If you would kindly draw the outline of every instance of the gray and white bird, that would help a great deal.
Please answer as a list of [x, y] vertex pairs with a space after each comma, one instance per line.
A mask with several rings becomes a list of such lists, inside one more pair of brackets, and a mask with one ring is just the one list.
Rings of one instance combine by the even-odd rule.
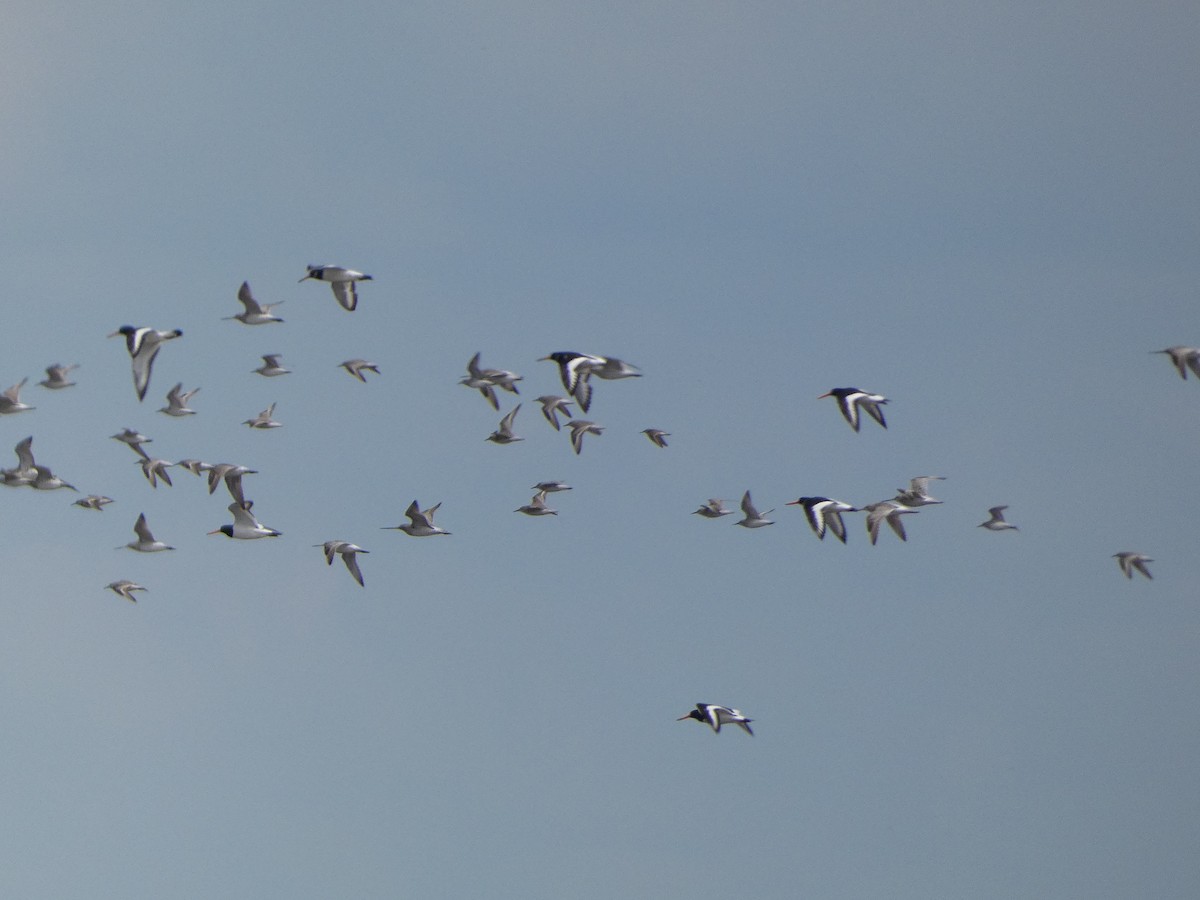
[[560, 411], [567, 419], [572, 418], [572, 414], [568, 408], [572, 402], [569, 398], [556, 395], [544, 395], [536, 398], [537, 402], [541, 404], [543, 416], [557, 431], [562, 429], [557, 415]]
[[245, 497], [243, 492], [242, 481], [243, 476], [247, 474], [257, 474], [257, 471], [242, 465], [223, 463], [207, 466], [208, 487], [210, 496], [214, 493], [217, 487], [223, 481], [233, 501], [238, 504], [245, 504]]
[[15, 487], [32, 485], [38, 474], [38, 469], [32, 450], [32, 436], [28, 436], [15, 445], [14, 450], [17, 456], [18, 463], [16, 467], [0, 471], [0, 482], [7, 486]]
[[260, 304], [253, 296], [248, 282], [243, 282], [237, 293], [237, 298], [244, 308], [244, 312], [223, 319], [227, 320], [237, 320], [247, 325], [257, 325], [275, 322], [282, 323], [283, 319], [270, 313], [274, 308], [280, 305], [285, 301], [280, 301], [270, 304]]
[[128, 353], [131, 359], [133, 380], [139, 401], [143, 401], [148, 389], [154, 361], [164, 342], [182, 336], [182, 330], [159, 330], [147, 327], [138, 327], [123, 325], [116, 331], [108, 335], [109, 339], [121, 335], [125, 338]]
[[566, 423], [571, 432], [570, 440], [574, 451], [577, 455], [581, 453], [584, 435], [589, 434], [601, 435], [605, 428], [587, 420], [574, 419]]
[[357, 379], [361, 382], [366, 383], [364, 372], [368, 371], [378, 375], [380, 371], [377, 365], [361, 358], [355, 358], [340, 363], [339, 366], [345, 369], [349, 374]]
[[28, 379], [24, 378], [19, 383], [12, 386], [0, 394], [0, 415], [7, 415], [35, 409], [36, 408], [20, 401], [20, 392], [23, 386], [27, 383]]
[[272, 403], [269, 407], [259, 413], [251, 419], [246, 420], [242, 423], [254, 429], [271, 429], [281, 427], [282, 423], [273, 419], [273, 416], [276, 404]]
[[741, 727], [747, 734], [754, 736], [749, 724], [753, 720], [744, 715], [740, 710], [720, 705], [704, 703], [697, 703], [695, 708], [677, 719], [677, 721], [692, 719], [710, 726], [715, 733], [719, 733], [722, 725], [732, 724]]
[[797, 505], [803, 508], [810, 526], [819, 539], [823, 540], [827, 529], [844, 544], [846, 543], [846, 530], [841, 513], [859, 511], [855, 507], [842, 501], [824, 497], [801, 497], [785, 505]]
[[860, 427], [859, 409], [864, 410], [879, 424], [886, 429], [886, 422], [881, 407], [889, 401], [882, 395], [871, 393], [855, 388], [835, 388], [817, 398], [822, 399], [832, 396], [836, 398], [840, 410], [843, 416], [857, 433]]
[[163, 481], [169, 486], [174, 486], [166, 469], [173, 467], [175, 463], [163, 459], [144, 457], [136, 462], [141, 467], [144, 476], [152, 488], [156, 488], [159, 480]]
[[760, 513], [754, 505], [751, 498], [751, 494], [748, 489], [744, 494], [740, 504], [743, 512], [743, 518], [734, 524], [751, 529], [774, 524], [772, 520], [767, 519], [766, 515], [774, 511], [773, 509]]
[[866, 525], [872, 545], [876, 545], [881, 525], [885, 521], [902, 542], [907, 540], [904, 526], [901, 517], [906, 514], [916, 514], [918, 510], [907, 507], [891, 499], [877, 503], [869, 504], [861, 509], [867, 512]]
[[188, 407], [189, 400], [201, 389], [197, 388], [184, 392], [182, 383], [177, 383], [169, 392], [167, 396], [167, 405], [157, 411], [173, 417], [182, 417], [195, 414], [195, 410]]
[[322, 547], [328, 565], [332, 565], [333, 560], [336, 555], [340, 555], [346, 567], [356, 582], [361, 586], [365, 586], [364, 579], [357, 560], [357, 553], [368, 553], [370, 552], [350, 542], [339, 540], [332, 540], [313, 546]]
[[518, 508], [513, 511], [518, 512], [531, 516], [557, 515], [557, 511], [548, 507], [546, 500], [546, 491], [540, 491], [532, 497], [529, 503]]
[[113, 499], [102, 495], [91, 494], [83, 498], [73, 501], [73, 505], [92, 510], [102, 511], [105, 506], [115, 501]]
[[1196, 377], [1200, 379], [1200, 348], [1181, 346], [1174, 346], [1161, 350], [1151, 352], [1157, 354], [1165, 354], [1169, 356], [1173, 365], [1182, 379], [1186, 380], [1189, 368]]
[[68, 379], [70, 372], [79, 368], [79, 364], [64, 365], [60, 364], [55, 364], [46, 368], [47, 378], [38, 383], [47, 389], [57, 390], [73, 386], [77, 383]]
[[42, 465], [35, 466], [36, 473], [31, 485], [34, 489], [45, 491], [60, 489], [68, 489], [72, 491], [78, 491], [75, 487], [52, 473], [49, 467]]
[[713, 519], [732, 514], [735, 511], [725, 508], [723, 499], [711, 498], [692, 513], [706, 518]]
[[512, 429], [517, 414], [521, 408], [521, 404], [517, 404], [513, 409], [502, 418], [497, 429], [490, 434], [485, 440], [498, 444], [510, 444], [524, 439], [515, 435]]
[[283, 366], [280, 362], [281, 354], [266, 354], [261, 357], [264, 361], [263, 365], [252, 371], [265, 377], [274, 377], [290, 373], [292, 371]]
[[440, 507], [441, 502], [424, 510], [420, 509], [415, 499], [405, 511], [405, 516], [411, 521], [407, 524], [383, 527], [383, 530], [400, 530], [413, 537], [419, 537], [451, 534], [451, 533], [435, 525], [433, 520], [436, 512]]
[[1006, 505], [992, 507], [988, 510], [990, 517], [987, 521], [980, 523], [978, 527], [982, 527], [992, 531], [1018, 530], [1018, 527], [1006, 521], [1004, 515], [1004, 511], [1009, 507]]
[[147, 524], [145, 514], [141, 513], [135, 523], [134, 528], [136, 539], [116, 549], [128, 548], [140, 552], [147, 553], [174, 550], [175, 548], [155, 539]]
[[900, 488], [894, 498], [894, 501], [908, 507], [915, 508], [922, 506], [940, 504], [944, 502], [931, 496], [928, 491], [929, 483], [935, 480], [945, 480], [945, 476], [919, 476], [911, 479], [909, 489]]
[[481, 353], [477, 352], [468, 362], [467, 367], [468, 374], [463, 378], [458, 383], [478, 390], [493, 408], [498, 411], [499, 403], [495, 390], [495, 383], [484, 374], [479, 364]]
[[234, 519], [234, 523], [223, 525], [207, 534], [223, 534], [233, 539], [246, 540], [280, 536], [281, 532], [274, 529], [261, 525], [251, 511], [253, 504], [250, 500], [239, 504], [236, 500], [227, 507]]
[[572, 486], [557, 480], [543, 481], [536, 484], [530, 489], [545, 493], [550, 493], [573, 490]]
[[645, 434], [650, 441], [656, 446], [662, 448], [666, 448], [668, 444], [665, 438], [670, 436], [670, 434], [660, 429], [652, 428], [645, 428], [641, 433]]
[[128, 579], [123, 579], [107, 584], [104, 589], [111, 590], [119, 596], [131, 602], [137, 603], [136, 599], [133, 595], [133, 591], [146, 591], [148, 589]]
[[148, 454], [142, 449], [142, 444], [152, 442], [152, 439], [133, 429], [126, 428], [121, 432], [110, 437], [113, 439], [125, 443], [131, 447], [139, 457], [144, 459], [148, 458]]
[[299, 282], [311, 279], [329, 283], [336, 299], [341, 306], [348, 311], [355, 311], [358, 302], [356, 282], [372, 280], [372, 276], [344, 267], [328, 265], [307, 265], [308, 272]]
[[1140, 553], [1129, 551], [1124, 551], [1113, 555], [1117, 560], [1122, 573], [1131, 580], [1135, 569], [1146, 578], [1152, 580], [1152, 576], [1146, 564], [1155, 561]]

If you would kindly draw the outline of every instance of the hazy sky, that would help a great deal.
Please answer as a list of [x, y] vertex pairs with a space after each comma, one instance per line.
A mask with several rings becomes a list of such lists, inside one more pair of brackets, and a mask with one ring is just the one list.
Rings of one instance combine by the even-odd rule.
[[[30, 433], [37, 459], [83, 490], [116, 498], [102, 514], [75, 508], [67, 491], [0, 490], [5, 619], [0, 630], [1, 890], [12, 897], [1012, 898], [1194, 898], [1200, 891], [1199, 557], [1195, 533], [1200, 386], [1149, 351], [1200, 343], [1200, 185], [1195, 4], [1014, 3], [990, 10], [956, 3], [490, 3], [208, 4], [10, 3], [0, 38], [0, 143], [8, 301], [0, 337], [0, 388], [30, 377], [22, 397], [38, 409], [0, 419], [0, 463]], [[226, 496], [180, 470], [154, 491], [113, 434], [128, 425], [151, 435], [156, 456], [249, 464], [245, 491], [278, 540], [241, 542], [204, 534], [229, 521]], [[620, 356], [645, 377], [597, 384], [590, 418], [607, 428], [576, 457], [532, 399], [561, 389], [554, 364], [537, 359], [559, 349]], [[848, 544], [817, 540], [790, 499], [822, 494], [866, 505], [922, 474], [946, 475], [901, 542], [886, 531], [872, 548], [860, 513], [847, 514]], [[457, 382], [474, 352], [522, 375], [517, 444], [486, 443], [501, 415]], [[162, 350], [145, 403], [136, 401], [123, 343], [104, 336], [124, 323], [185, 331]], [[843, 385], [887, 394], [887, 431], [868, 421], [856, 435], [821, 393]], [[709, 496], [736, 502], [746, 488], [778, 524], [754, 532], [689, 514]], [[296, 283], [311, 262], [371, 272], [351, 315], [322, 283]], [[756, 736], [674, 720], [699, 700], [737, 706], [754, 718]], [[287, 321], [253, 328], [229, 321], [243, 279]], [[363, 545], [364, 590], [311, 546], [336, 537]], [[416, 498], [453, 536], [417, 540], [392, 530]], [[558, 517], [516, 516], [535, 482], [554, 477], [575, 487], [551, 498]], [[174, 553], [122, 551], [139, 511]], [[177, 381], [201, 389], [186, 420], [155, 412]], [[1122, 578], [1112, 553], [1147, 553], [1155, 580]], [[69, 391], [35, 385], [52, 362], [81, 363]], [[382, 374], [361, 385], [336, 366], [352, 356], [377, 362]], [[294, 374], [270, 380], [251, 373], [263, 353], [280, 353]], [[259, 433], [239, 424], [274, 401], [282, 428]], [[102, 589], [121, 577], [148, 587], [135, 606]], [[1001, 503], [1020, 532], [976, 528]], [[664, 450], [638, 433], [651, 425], [672, 433]]]

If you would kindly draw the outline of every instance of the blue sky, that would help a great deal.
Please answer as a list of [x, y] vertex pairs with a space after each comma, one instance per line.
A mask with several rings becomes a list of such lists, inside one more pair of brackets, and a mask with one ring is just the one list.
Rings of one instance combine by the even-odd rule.
[[[952, 4], [637, 3], [587, 10], [555, 3], [157, 6], [65, 3], [14, 6], [0, 38], [0, 161], [7, 176], [2, 234], [11, 300], [0, 337], [3, 387], [29, 376], [31, 412], [0, 418], [0, 454], [32, 433], [36, 458], [82, 490], [116, 498], [102, 514], [75, 509], [66, 493], [0, 493], [0, 536], [8, 548], [0, 645], [5, 893], [25, 897], [725, 897], [1194, 897], [1198, 889], [1197, 561], [1193, 537], [1200, 388], [1149, 351], [1198, 343], [1197, 11], [1186, 4], [1013, 4], [992, 11]], [[151, 435], [156, 456], [250, 464], [245, 490], [278, 541], [238, 542], [204, 534], [229, 520], [226, 497], [177, 469], [172, 488], [151, 489], [114, 433], [129, 425]], [[819, 494], [869, 504], [921, 474], [941, 474], [938, 505], [908, 518], [909, 542], [868, 543], [860, 514], [848, 514], [849, 544], [817, 541], [790, 499]], [[644, 378], [598, 383], [590, 417], [607, 428], [576, 457], [531, 398], [559, 391], [554, 350], [612, 354], [642, 367]], [[523, 376], [517, 445], [486, 444], [500, 416], [457, 382], [474, 352]], [[134, 397], [124, 347], [103, 337], [124, 323], [185, 331], [161, 353], [145, 404]], [[824, 391], [848, 384], [888, 395], [888, 428], [849, 429]], [[689, 514], [709, 496], [735, 501], [747, 487], [778, 524], [752, 532]], [[302, 273], [322, 261], [371, 272], [352, 315]], [[699, 700], [737, 706], [755, 719], [756, 737], [673, 721]], [[287, 321], [251, 329], [229, 320], [243, 279]], [[364, 590], [311, 546], [336, 537], [363, 545]], [[415, 497], [454, 535], [421, 541], [391, 530]], [[512, 513], [549, 477], [575, 485], [542, 520]], [[120, 552], [140, 511], [173, 554]], [[1153, 556], [1154, 582], [1124, 580], [1110, 556], [1123, 549]], [[52, 393], [33, 384], [51, 362], [80, 363], [76, 388]], [[186, 420], [155, 413], [174, 382], [201, 389]], [[257, 433], [239, 424], [273, 401], [283, 428]], [[976, 527], [1001, 502], [1020, 532], [992, 534]], [[135, 606], [102, 589], [119, 577], [148, 587]], [[336, 367], [354, 356], [381, 366], [364, 386]], [[269, 381], [250, 372], [273, 351], [295, 372]], [[672, 433], [664, 451], [638, 433], [651, 425]]]

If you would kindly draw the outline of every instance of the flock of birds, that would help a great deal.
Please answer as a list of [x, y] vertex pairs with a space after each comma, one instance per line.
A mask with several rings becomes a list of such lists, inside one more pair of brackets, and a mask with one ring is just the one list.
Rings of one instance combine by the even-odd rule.
[[[576, 416], [572, 406], [585, 415], [592, 407], [594, 382], [642, 377], [638, 368], [618, 358], [558, 350], [538, 360], [555, 362], [565, 393], [537, 396], [543, 417], [557, 432], [566, 427], [575, 454], [582, 453], [585, 435], [601, 436], [604, 426]], [[228, 509], [233, 521], [209, 532], [239, 541], [279, 537], [281, 532], [259, 522], [243, 489], [243, 478], [257, 471], [234, 463], [212, 464], [195, 459], [173, 461], [152, 457], [144, 448], [152, 439], [128, 427], [111, 437], [131, 447], [150, 487], [172, 484], [168, 469], [178, 467], [206, 479], [210, 495], [223, 485], [231, 496]], [[846, 514], [864, 512], [869, 540], [874, 546], [885, 523], [900, 541], [907, 540], [904, 519], [922, 508], [943, 503], [930, 493], [932, 484], [944, 476], [916, 476], [892, 497], [859, 507], [824, 495], [799, 497], [785, 505], [800, 507], [818, 540], [830, 533], [843, 544], [847, 542]], [[154, 362], [164, 345], [182, 336], [182, 331], [123, 325], [108, 337], [123, 337], [131, 364], [133, 384], [138, 400], [143, 402], [149, 390]], [[48, 465], [36, 462], [30, 435], [16, 445], [17, 466], [0, 470], [1, 484], [44, 491], [76, 488], [53, 473]], [[520, 374], [508, 370], [482, 367], [480, 353], [473, 355], [460, 384], [477, 391], [496, 412], [500, 411], [500, 393], [519, 395]], [[889, 400], [880, 394], [849, 387], [832, 389], [817, 399], [834, 398], [844, 420], [858, 433], [864, 414], [884, 429], [887, 425], [883, 408]], [[358, 307], [358, 283], [372, 280], [371, 275], [334, 265], [309, 265], [303, 279], [327, 282], [341, 308], [352, 312]], [[710, 726], [714, 732], [731, 723], [752, 736], [751, 719], [735, 708], [700, 702], [679, 721], [691, 719]], [[412, 537], [446, 536], [452, 533], [434, 523], [440, 503], [422, 509], [415, 499], [404, 512], [409, 522], [389, 527]], [[250, 326], [284, 322], [272, 312], [280, 303], [260, 304], [246, 282], [236, 293], [244, 311], [226, 318]], [[370, 552], [353, 542], [337, 539], [316, 544], [329, 566], [339, 556], [355, 582], [366, 585], [357, 557]], [[549, 495], [573, 489], [561, 480], [535, 483], [531, 500], [513, 511], [534, 517], [558, 515], [549, 504]], [[1168, 355], [1181, 378], [1200, 377], [1200, 348], [1177, 346], [1154, 352]], [[143, 512], [133, 525], [135, 539], [121, 547], [145, 554], [175, 549], [154, 537]], [[199, 389], [185, 390], [181, 382], [172, 387], [160, 412], [176, 418], [194, 415], [189, 403]], [[485, 440], [502, 446], [524, 440], [514, 430], [522, 404], [517, 402]], [[760, 513], [747, 489], [741, 498], [738, 525], [751, 530], [771, 525], [770, 509]], [[1122, 574], [1131, 580], [1135, 572], [1151, 580], [1148, 556], [1130, 550], [1114, 554]], [[40, 385], [51, 392], [70, 388], [77, 365], [50, 365]], [[20, 399], [27, 378], [0, 394], [0, 415], [18, 414], [34, 408]], [[1017, 531], [1004, 515], [1007, 505], [996, 505], [979, 527], [992, 531]], [[709, 520], [734, 514], [723, 499], [711, 498], [692, 513]], [[364, 359], [351, 359], [340, 364], [352, 377], [366, 383], [366, 373], [379, 374], [379, 366]], [[148, 589], [130, 579], [119, 579], [104, 586], [120, 597], [136, 603], [134, 594]], [[242, 424], [254, 429], [280, 428], [273, 404]], [[269, 378], [288, 374], [279, 354], [266, 354], [256, 373]], [[114, 499], [91, 493], [73, 502], [81, 508], [100, 511]], [[655, 447], [667, 449], [669, 432], [651, 426], [642, 432]]]

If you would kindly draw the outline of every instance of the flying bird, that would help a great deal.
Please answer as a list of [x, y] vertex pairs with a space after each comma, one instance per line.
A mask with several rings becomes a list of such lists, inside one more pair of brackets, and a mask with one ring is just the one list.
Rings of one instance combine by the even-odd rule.
[[572, 490], [573, 488], [564, 482], [555, 480], [553, 481], [546, 481], [540, 482], [531, 487], [533, 490], [545, 493], [549, 493]]
[[497, 429], [486, 440], [498, 444], [507, 444], [523, 440], [523, 438], [515, 435], [512, 429], [515, 418], [521, 407], [521, 404], [517, 404], [511, 411], [502, 418]]
[[1152, 580], [1152, 576], [1146, 564], [1155, 561], [1142, 554], [1129, 551], [1124, 551], [1113, 555], [1117, 560], [1122, 573], [1131, 580], [1135, 569], [1146, 578]]
[[174, 486], [166, 469], [176, 464], [163, 459], [151, 458], [144, 456], [136, 462], [141, 467], [144, 476], [151, 486], [156, 489], [158, 480], [162, 480], [169, 486]]
[[589, 434], [602, 435], [604, 427], [587, 420], [575, 419], [566, 423], [571, 432], [570, 440], [575, 452], [577, 455], [581, 453], [584, 435]]
[[725, 508], [723, 499], [711, 498], [692, 513], [709, 519], [719, 518], [723, 516], [733, 514], [733, 510]]
[[569, 419], [572, 415], [568, 407], [573, 402], [566, 397], [554, 395], [545, 395], [536, 397], [536, 401], [542, 405], [542, 412], [547, 421], [557, 430], [562, 430], [557, 414], [560, 412]]
[[1004, 516], [1004, 511], [1009, 507], [1006, 505], [990, 507], [988, 511], [990, 516], [989, 520], [979, 524], [978, 527], [982, 527], [992, 531], [1017, 530], [1017, 526], [1007, 522]]
[[919, 511], [908, 507], [891, 500], [866, 505], [863, 509], [867, 512], [866, 525], [872, 545], [876, 544], [881, 524], [885, 521], [899, 538], [903, 541], [907, 541], [905, 529], [900, 516], [907, 514], [914, 514]]
[[136, 599], [133, 595], [133, 591], [147, 591], [147, 588], [127, 579], [111, 582], [104, 588], [111, 590], [119, 596], [131, 602], [136, 603]]
[[0, 415], [13, 414], [34, 409], [36, 408], [20, 401], [20, 390], [27, 383], [28, 379], [24, 378], [19, 383], [12, 386], [0, 394]]
[[258, 325], [274, 322], [283, 323], [283, 319], [270, 313], [274, 308], [280, 305], [285, 301], [280, 301], [270, 304], [260, 304], [253, 296], [248, 282], [243, 282], [238, 291], [237, 298], [243, 305], [244, 311], [233, 316], [224, 317], [225, 320], [237, 320], [247, 325]]
[[102, 511], [104, 506], [114, 502], [113, 499], [102, 495], [91, 494], [86, 497], [80, 499], [73, 502], [73, 504], [82, 508]]
[[338, 365], [343, 368], [351, 375], [365, 384], [367, 382], [363, 371], [370, 371], [377, 375], [379, 374], [379, 369], [377, 365], [364, 359], [357, 358], [345, 361]]
[[1186, 380], [1189, 369], [1200, 379], [1200, 348], [1181, 346], [1174, 346], [1161, 350], [1152, 352], [1158, 354], [1165, 354], [1169, 356], [1172, 363], [1182, 379]]
[[233, 501], [239, 505], [245, 502], [242, 484], [242, 477], [246, 474], [257, 474], [257, 471], [241, 465], [222, 463], [214, 465], [207, 466], [208, 487], [210, 496], [214, 493], [218, 485], [223, 481]]
[[513, 511], [518, 512], [531, 516], [557, 515], [557, 511], [548, 507], [546, 500], [546, 493], [543, 489], [533, 496], [529, 503], [518, 508]]
[[47, 378], [38, 383], [49, 389], [56, 390], [74, 386], [75, 382], [69, 380], [69, 373], [75, 369], [79, 368], [78, 364], [65, 365], [55, 364], [46, 368]]
[[433, 520], [436, 512], [440, 507], [440, 502], [429, 508], [421, 511], [415, 499], [405, 511], [405, 516], [411, 521], [407, 524], [402, 524], [395, 526], [387, 526], [382, 530], [400, 530], [413, 537], [419, 537], [451, 534], [451, 533], [435, 525]]
[[914, 508], [922, 506], [940, 504], [944, 502], [931, 496], [928, 492], [929, 482], [936, 480], [945, 480], [945, 476], [919, 476], [911, 479], [909, 489], [898, 489], [897, 495], [893, 498], [895, 502]]
[[182, 336], [183, 331], [176, 329], [167, 331], [144, 327], [136, 327], [129, 325], [124, 325], [108, 336], [109, 338], [124, 335], [128, 353], [131, 358], [133, 379], [139, 401], [143, 401], [149, 386], [153, 363], [164, 342]]
[[280, 364], [281, 354], [268, 354], [261, 356], [265, 364], [252, 371], [265, 377], [275, 377], [292, 372]]
[[145, 514], [141, 513], [135, 523], [134, 528], [136, 539], [117, 549], [128, 548], [137, 551], [147, 553], [174, 550], [175, 548], [155, 539], [147, 524]]
[[167, 396], [167, 405], [157, 411], [173, 417], [182, 417], [195, 414], [195, 410], [188, 407], [189, 400], [201, 389], [197, 388], [187, 392], [182, 391], [183, 383], [177, 383], [169, 392]]
[[75, 487], [52, 473], [49, 467], [42, 465], [35, 466], [36, 473], [30, 485], [37, 490], [52, 490], [64, 488], [74, 491], [78, 491]]
[[14, 448], [18, 462], [17, 467], [0, 471], [0, 481], [7, 486], [14, 487], [32, 485], [38, 474], [38, 470], [31, 447], [33, 439], [32, 435], [18, 442]]
[[322, 547], [328, 565], [332, 565], [335, 555], [340, 555], [351, 575], [360, 586], [365, 586], [363, 577], [357, 559], [357, 553], [367, 553], [370, 552], [350, 542], [338, 540], [332, 540], [313, 546]]
[[642, 431], [655, 446], [662, 448], [666, 448], [668, 444], [665, 438], [671, 435], [663, 430], [652, 428], [647, 428]]
[[744, 494], [740, 504], [744, 517], [735, 524], [752, 529], [774, 524], [772, 520], [764, 517], [775, 510], [768, 510], [764, 513], [759, 513], [752, 501], [750, 492], [748, 489]]
[[846, 531], [841, 513], [859, 511], [855, 507], [842, 501], [824, 497], [801, 497], [785, 505], [798, 505], [803, 508], [811, 528], [819, 539], [823, 540], [827, 529], [844, 544], [846, 543]]
[[836, 398], [839, 407], [844, 417], [854, 430], [858, 433], [860, 426], [859, 409], [864, 410], [879, 424], [886, 429], [886, 422], [882, 411], [880, 407], [888, 402], [887, 398], [881, 395], [870, 393], [854, 388], [836, 388], [817, 398], [822, 399], [832, 396]]
[[495, 384], [491, 379], [485, 376], [479, 365], [480, 355], [478, 351], [467, 364], [468, 374], [458, 382], [473, 389], [477, 389], [495, 410], [499, 410], [499, 402], [495, 392]]
[[276, 405], [274, 402], [269, 407], [257, 414], [254, 418], [246, 420], [242, 423], [254, 429], [270, 429], [279, 427], [283, 424], [273, 419], [273, 415]]
[[371, 275], [367, 275], [357, 271], [338, 266], [324, 265], [307, 265], [308, 272], [300, 281], [312, 279], [326, 282], [330, 284], [334, 295], [340, 305], [348, 311], [355, 311], [358, 302], [356, 283], [360, 281], [373, 280]]
[[710, 726], [715, 733], [719, 733], [722, 725], [732, 724], [741, 727], [747, 734], [754, 736], [749, 724], [753, 720], [744, 715], [740, 710], [715, 704], [697, 703], [695, 708], [677, 719], [677, 721], [692, 719]]
[[139, 457], [145, 459], [149, 457], [141, 447], [142, 444], [152, 442], [152, 439], [130, 428], [126, 428], [121, 432], [110, 437], [113, 439], [125, 443], [131, 447]]
[[207, 533], [211, 535], [220, 533], [234, 539], [246, 540], [280, 536], [281, 532], [259, 524], [251, 510], [253, 504], [250, 500], [242, 503], [235, 501], [228, 506], [228, 510], [232, 513], [234, 520], [233, 524], [227, 524]]

